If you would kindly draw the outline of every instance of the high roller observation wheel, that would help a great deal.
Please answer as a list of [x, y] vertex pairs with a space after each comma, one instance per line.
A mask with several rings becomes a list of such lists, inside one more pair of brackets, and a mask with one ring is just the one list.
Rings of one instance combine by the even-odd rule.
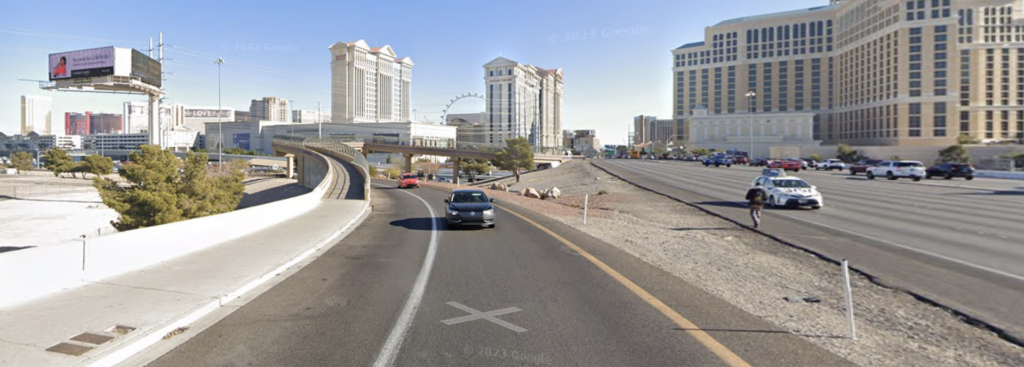
[[443, 115], [441, 121], [446, 125], [448, 124], [447, 117], [450, 107], [459, 101], [463, 99], [470, 98], [476, 98], [481, 100], [486, 101], [485, 97], [483, 95], [475, 93], [465, 93], [458, 96], [450, 101], [445, 107], [443, 111]]

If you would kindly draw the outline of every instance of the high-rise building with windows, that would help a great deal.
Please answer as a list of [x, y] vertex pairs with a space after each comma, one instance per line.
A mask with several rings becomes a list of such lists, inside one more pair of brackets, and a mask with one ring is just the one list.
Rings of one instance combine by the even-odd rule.
[[502, 57], [498, 57], [484, 65], [484, 74], [486, 93], [486, 120], [484, 124], [487, 132], [487, 143], [504, 144], [505, 139], [520, 137], [526, 137], [535, 148], [560, 148], [562, 144], [561, 113], [562, 106], [563, 73], [561, 69], [544, 69], [521, 63]]
[[252, 99], [250, 106], [250, 118], [255, 121], [291, 122], [290, 107], [290, 100], [282, 99], [275, 97], [265, 97], [262, 99]]
[[355, 42], [339, 42], [329, 47], [331, 54], [332, 105], [331, 122], [343, 123], [411, 122], [411, 84], [413, 63], [410, 58], [399, 58], [389, 45], [371, 49], [363, 39]]
[[25, 95], [21, 97], [21, 134], [27, 134], [34, 131], [42, 135], [50, 135], [52, 132], [52, 97]]
[[812, 140], [857, 145], [949, 146], [961, 133], [974, 138], [1000, 140], [1024, 138], [1024, 8], [1019, 0], [832, 0], [827, 6], [727, 20], [706, 29], [704, 41], [687, 44], [673, 50], [674, 115], [677, 138], [697, 143], [704, 137], [690, 136], [689, 123], [695, 111], [706, 109], [705, 122], [722, 116], [721, 130], [740, 136], [752, 135], [765, 142], [787, 140], [782, 131], [800, 131], [797, 121], [790, 130], [786, 118], [773, 119], [773, 115], [787, 115], [796, 112], [813, 114]]

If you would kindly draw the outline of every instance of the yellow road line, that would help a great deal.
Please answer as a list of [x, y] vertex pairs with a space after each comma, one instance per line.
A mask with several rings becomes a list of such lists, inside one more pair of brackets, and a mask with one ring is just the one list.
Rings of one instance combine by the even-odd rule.
[[697, 340], [727, 364], [733, 367], [751, 367], [748, 363], [697, 326], [657, 298], [600, 260], [554, 232], [530, 219], [503, 206], [498, 207], [516, 216], [546, 233], [581, 255], [656, 309]]

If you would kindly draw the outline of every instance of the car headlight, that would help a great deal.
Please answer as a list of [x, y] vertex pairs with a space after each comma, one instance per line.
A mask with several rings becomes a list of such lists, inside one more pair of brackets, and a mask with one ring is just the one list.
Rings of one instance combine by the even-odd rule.
[[494, 210], [493, 209], [483, 210], [483, 215], [488, 216], [490, 216], [494, 214]]
[[457, 215], [460, 213], [454, 208], [449, 207], [448, 210], [449, 214], [453, 215]]

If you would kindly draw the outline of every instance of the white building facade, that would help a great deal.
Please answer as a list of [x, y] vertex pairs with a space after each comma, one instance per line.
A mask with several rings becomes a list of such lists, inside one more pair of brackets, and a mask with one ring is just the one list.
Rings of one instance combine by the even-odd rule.
[[320, 123], [331, 123], [331, 117], [329, 113], [317, 111], [301, 110], [292, 110], [292, 122], [295, 123], [307, 124]]
[[542, 69], [531, 65], [523, 64], [503, 57], [499, 57], [484, 65], [484, 74], [486, 93], [486, 120], [484, 124], [487, 132], [487, 144], [503, 144], [508, 138], [526, 137], [535, 148], [559, 148], [562, 144], [561, 113], [562, 106], [563, 74], [562, 69]]
[[695, 148], [715, 149], [722, 151], [733, 149], [752, 152], [751, 158], [768, 158], [772, 147], [794, 147], [807, 148], [819, 146], [822, 142], [814, 138], [814, 124], [817, 113], [800, 111], [751, 114], [709, 114], [707, 108], [695, 109], [689, 120], [689, 135]]
[[332, 101], [331, 121], [338, 123], [360, 123], [405, 122], [411, 121], [411, 89], [413, 61], [409, 58], [399, 58], [389, 45], [371, 49], [363, 39], [355, 42], [339, 42], [329, 47], [331, 53]]
[[52, 128], [52, 97], [25, 95], [21, 97], [21, 134], [27, 134], [34, 131], [42, 135], [49, 135], [53, 133]]

